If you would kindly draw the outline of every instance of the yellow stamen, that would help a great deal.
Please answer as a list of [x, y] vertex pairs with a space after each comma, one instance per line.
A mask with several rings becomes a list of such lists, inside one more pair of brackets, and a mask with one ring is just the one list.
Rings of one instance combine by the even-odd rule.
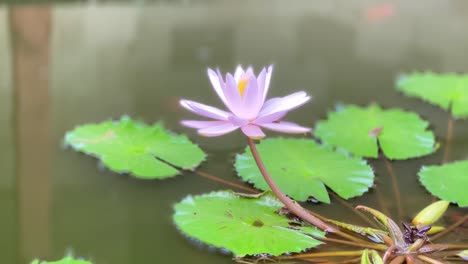
[[239, 79], [238, 85], [238, 89], [241, 96], [243, 96], [246, 86], [249, 80], [247, 79], [241, 79], [240, 81]]

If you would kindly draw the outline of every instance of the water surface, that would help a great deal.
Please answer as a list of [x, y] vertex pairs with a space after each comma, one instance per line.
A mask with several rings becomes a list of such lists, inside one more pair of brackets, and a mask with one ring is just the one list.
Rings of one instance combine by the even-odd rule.
[[[78, 256], [89, 258], [100, 264], [158, 263], [233, 263], [229, 257], [187, 241], [174, 227], [171, 220], [172, 205], [187, 195], [229, 188], [188, 173], [168, 180], [143, 181], [110, 172], [100, 167], [94, 159], [62, 147], [63, 134], [78, 124], [97, 122], [126, 114], [151, 122], [161, 120], [173, 131], [187, 134], [209, 154], [208, 160], [199, 169], [223, 178], [238, 181], [232, 168], [234, 154], [240, 152], [247, 144], [239, 132], [220, 138], [201, 138], [193, 131], [178, 125], [181, 118], [194, 117], [177, 106], [181, 97], [221, 106], [206, 77], [206, 67], [219, 67], [224, 71], [232, 71], [238, 62], [258, 68], [271, 63], [275, 64], [270, 96], [280, 96], [303, 89], [315, 97], [312, 102], [288, 115], [288, 119], [311, 127], [339, 102], [365, 105], [372, 102], [416, 111], [429, 121], [442, 145], [445, 141], [448, 114], [440, 109], [415, 99], [405, 98], [394, 90], [394, 80], [401, 72], [429, 70], [440, 72], [468, 72], [468, 59], [465, 54], [468, 46], [468, 2], [427, 0], [422, 7], [420, 2], [394, 1], [392, 15], [371, 10], [380, 3], [372, 1], [317, 1], [313, 4], [304, 0], [291, 5], [288, 1], [226, 1], [92, 2], [54, 3], [43, 5], [0, 5], [0, 208], [0, 245], [3, 263], [26, 263], [35, 257], [58, 259], [71, 248]], [[422, 164], [439, 164], [442, 158], [442, 150], [426, 158], [393, 163], [401, 190], [406, 220], [431, 201], [431, 197], [418, 183], [416, 174]], [[395, 215], [396, 209], [387, 171], [382, 161], [371, 161], [378, 176], [376, 183], [387, 207]], [[468, 158], [468, 121], [456, 121], [451, 160]], [[335, 205], [310, 205], [314, 209], [329, 217], [361, 223], [351, 212], [333, 201]], [[364, 196], [348, 201], [352, 205], [363, 204], [380, 208], [373, 190]], [[466, 233], [460, 232], [454, 239], [466, 242]], [[454, 207], [450, 212], [467, 213]]]

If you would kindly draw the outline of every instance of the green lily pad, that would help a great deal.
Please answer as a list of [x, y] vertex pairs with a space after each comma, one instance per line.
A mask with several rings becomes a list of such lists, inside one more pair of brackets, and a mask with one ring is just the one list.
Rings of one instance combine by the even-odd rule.
[[422, 99], [428, 102], [436, 105], [448, 111], [450, 111], [455, 118], [464, 118], [468, 117], [468, 75], [448, 74], [437, 74], [429, 72], [425, 73], [415, 73], [404, 75], [397, 80], [397, 89], [403, 92], [405, 95]]
[[116, 172], [123, 173], [129, 173], [138, 178], [146, 179], [161, 178], [166, 178], [179, 174], [179, 168], [186, 169], [192, 169], [199, 165], [205, 158], [206, 156], [200, 148], [184, 136], [180, 136], [172, 133], [166, 130], [161, 123], [157, 123], [151, 126], [147, 125], [142, 122], [133, 120], [125, 116], [117, 121], [107, 121], [97, 124], [90, 124], [77, 127], [72, 131], [67, 133], [65, 137], [65, 143], [73, 147], [74, 149], [99, 158], [105, 166]]
[[[340, 196], [345, 199], [361, 195], [373, 185], [374, 174], [370, 166], [362, 159], [350, 157], [343, 153], [335, 152], [328, 148], [316, 144], [313, 140], [300, 139], [270, 138], [262, 141], [257, 146], [260, 155], [271, 176], [283, 192], [296, 200], [305, 201], [311, 196], [320, 201], [330, 204], [330, 199], [325, 185], [331, 189]], [[236, 155], [235, 167], [241, 178], [252, 183], [258, 188], [264, 190], [269, 190], [269, 187], [263, 178], [248, 147], [244, 153]]]
[[67, 256], [60, 260], [56, 261], [43, 261], [35, 260], [30, 263], [32, 264], [91, 264], [93, 263], [88, 261], [75, 259], [73, 257]]
[[315, 131], [315, 135], [322, 140], [323, 143], [342, 148], [358, 156], [366, 157], [377, 158], [379, 146], [387, 158], [392, 159], [405, 159], [423, 156], [432, 153], [436, 150], [435, 143], [435, 138], [433, 132], [427, 130], [429, 123], [420, 118], [417, 114], [399, 109], [393, 109], [383, 110], [377, 105], [371, 105], [365, 108], [352, 105], [348, 105], [335, 112], [329, 113], [328, 119], [317, 123]]
[[230, 251], [236, 256], [263, 254], [279, 255], [285, 253], [301, 252], [306, 249], [315, 247], [323, 243], [311, 236], [323, 237], [324, 233], [314, 227], [304, 226], [294, 220], [281, 216], [275, 212], [285, 206], [272, 195], [267, 193], [255, 198], [240, 196], [230, 191], [219, 191], [197, 196], [188, 196], [176, 205], [173, 219], [178, 228], [188, 236], [219, 248], [225, 248]]
[[455, 202], [461, 207], [468, 207], [468, 194], [467, 190], [468, 182], [468, 160], [441, 165], [427, 166], [423, 166], [418, 174], [421, 182], [431, 194], [447, 201]]

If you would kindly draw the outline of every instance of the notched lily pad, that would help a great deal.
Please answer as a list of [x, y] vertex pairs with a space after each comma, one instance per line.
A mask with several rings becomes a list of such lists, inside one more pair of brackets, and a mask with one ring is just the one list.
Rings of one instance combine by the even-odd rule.
[[455, 202], [461, 207], [468, 207], [468, 194], [467, 190], [468, 182], [468, 160], [464, 161], [459, 161], [442, 165], [427, 166], [423, 166], [418, 174], [421, 182], [431, 194], [447, 201]]
[[279, 255], [285, 253], [301, 252], [306, 249], [315, 247], [323, 243], [312, 236], [323, 237], [324, 233], [314, 227], [304, 226], [300, 223], [275, 213], [283, 207], [282, 203], [269, 193], [264, 194], [257, 198], [242, 197], [230, 191], [219, 191], [197, 196], [188, 196], [176, 205], [173, 219], [178, 228], [188, 236], [219, 248], [226, 248], [236, 256], [241, 256], [261, 254]]
[[[330, 199], [326, 187], [327, 186], [344, 199], [347, 199], [364, 194], [373, 184], [374, 174], [371, 168], [364, 160], [348, 156], [342, 153], [335, 152], [328, 148], [316, 144], [313, 140], [303, 139], [269, 138], [260, 142], [257, 146], [259, 152], [271, 176], [283, 192], [296, 200], [305, 201], [311, 196], [322, 202], [329, 203]], [[245, 152], [236, 156], [235, 167], [238, 173], [243, 180], [251, 182], [258, 188], [264, 190], [269, 190], [269, 187], [263, 178], [248, 147]]]
[[56, 261], [43, 261], [35, 260], [30, 263], [32, 264], [92, 264], [92, 262], [83, 260], [76, 259], [70, 256], [67, 256], [60, 260]]
[[414, 73], [401, 76], [397, 81], [397, 89], [403, 92], [405, 95], [422, 99], [428, 102], [436, 105], [448, 111], [450, 111], [455, 118], [468, 118], [468, 75], [448, 74], [439, 74], [428, 72], [425, 73]]
[[399, 109], [393, 109], [383, 110], [379, 106], [374, 104], [367, 107], [361, 107], [353, 105], [344, 106], [340, 110], [329, 113], [328, 119], [317, 123], [315, 130], [315, 134], [323, 143], [344, 149], [356, 155], [364, 157], [377, 158], [378, 154], [379, 146], [387, 158], [400, 160], [418, 157], [430, 154], [436, 150], [435, 143], [435, 138], [432, 131], [427, 130], [429, 123], [420, 118], [417, 114]]
[[187, 169], [192, 169], [199, 165], [205, 158], [205, 155], [199, 147], [191, 142], [187, 137], [174, 134], [166, 130], [161, 123], [157, 123], [151, 126], [147, 125], [142, 122], [133, 120], [125, 116], [117, 121], [107, 121], [97, 124], [89, 124], [76, 127], [73, 131], [67, 132], [65, 139], [65, 143], [77, 150], [93, 156], [99, 158], [105, 166], [116, 172], [123, 173], [129, 173], [138, 178], [147, 179], [172, 177], [179, 173], [178, 168]]

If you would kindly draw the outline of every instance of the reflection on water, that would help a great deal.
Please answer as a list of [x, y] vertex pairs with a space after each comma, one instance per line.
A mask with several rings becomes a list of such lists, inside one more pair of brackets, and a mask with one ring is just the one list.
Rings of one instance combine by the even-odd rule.
[[[162, 181], [140, 181], [99, 169], [93, 159], [61, 148], [63, 134], [78, 124], [129, 114], [149, 122], [162, 119], [171, 130], [188, 134], [208, 152], [210, 161], [202, 165], [202, 170], [236, 181], [231, 166], [233, 155], [245, 146], [242, 136], [234, 133], [222, 138], [206, 139], [179, 125], [178, 120], [189, 115], [178, 108], [178, 99], [182, 97], [219, 105], [205, 75], [206, 66], [218, 66], [224, 70], [231, 70], [239, 62], [259, 67], [269, 63], [276, 63], [271, 92], [274, 97], [300, 89], [306, 90], [316, 98], [304, 108], [290, 114], [290, 119], [310, 127], [338, 102], [365, 104], [374, 101], [388, 107], [401, 107], [417, 111], [430, 121], [442, 144], [445, 138], [447, 114], [437, 108], [416, 100], [404, 98], [393, 89], [393, 82], [398, 73], [413, 70], [455, 71], [468, 72], [468, 61], [463, 55], [468, 44], [468, 31], [463, 29], [468, 22], [468, 5], [466, 1], [426, 1], [423, 10], [417, 2], [395, 2], [394, 14], [381, 20], [366, 19], [367, 10], [376, 4], [372, 1], [324, 1], [311, 6], [307, 0], [293, 5], [281, 1], [232, 3], [228, 2], [193, 3], [189, 1], [147, 4], [65, 4], [45, 6], [0, 6], [0, 167], [0, 208], [4, 215], [0, 221], [0, 247], [6, 252], [2, 256], [5, 263], [25, 263], [33, 257], [60, 257], [70, 247], [79, 255], [92, 258], [99, 264], [140, 263], [164, 261], [170, 263], [231, 263], [230, 258], [199, 249], [180, 236], [171, 223], [171, 205], [189, 193], [200, 193], [226, 187], [189, 174]], [[421, 165], [439, 163], [442, 155], [438, 153], [427, 158], [393, 163], [401, 184], [406, 218], [432, 199], [418, 183], [415, 176]], [[468, 158], [468, 122], [456, 122], [452, 159]], [[316, 205], [314, 209], [335, 219], [350, 218], [349, 212], [339, 206]], [[373, 161], [378, 186], [390, 186], [384, 163]], [[374, 191], [349, 202], [378, 206]], [[382, 188], [378, 191], [386, 198], [384, 202], [392, 213], [396, 213], [391, 190]]]

